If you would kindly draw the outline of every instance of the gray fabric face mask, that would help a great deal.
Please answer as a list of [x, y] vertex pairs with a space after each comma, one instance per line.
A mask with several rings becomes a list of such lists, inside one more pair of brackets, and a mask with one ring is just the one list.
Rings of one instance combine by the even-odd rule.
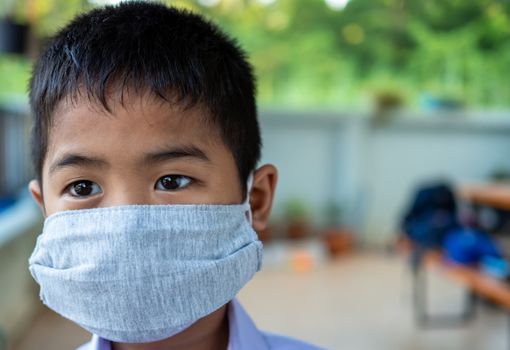
[[157, 341], [177, 334], [198, 320], [228, 303], [261, 267], [262, 245], [248, 220], [249, 204], [237, 205], [133, 205], [59, 212], [48, 217], [45, 221], [43, 231], [29, 260], [29, 270], [39, 284], [41, 300], [50, 308], [89, 331], [111, 341], [135, 343]]

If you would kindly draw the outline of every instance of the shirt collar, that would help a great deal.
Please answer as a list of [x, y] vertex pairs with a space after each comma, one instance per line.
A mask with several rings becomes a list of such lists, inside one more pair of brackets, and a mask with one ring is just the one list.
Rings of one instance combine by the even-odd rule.
[[[269, 350], [269, 347], [263, 335], [256, 327], [254, 323], [248, 315], [237, 299], [233, 299], [228, 306], [229, 334], [229, 340], [227, 350]], [[111, 346], [110, 342], [95, 335], [94, 334], [87, 350], [111, 350]]]
[[262, 333], [258, 330], [253, 322], [239, 302], [234, 298], [229, 304], [228, 312], [229, 326], [229, 340], [227, 350], [269, 350], [269, 347]]

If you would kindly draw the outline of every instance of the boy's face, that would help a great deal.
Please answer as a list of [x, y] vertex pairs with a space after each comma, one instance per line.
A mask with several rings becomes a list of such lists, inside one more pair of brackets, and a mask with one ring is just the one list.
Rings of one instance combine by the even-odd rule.
[[42, 191], [44, 199], [42, 204], [40, 185], [34, 182], [30, 185], [33, 195], [43, 208], [45, 216], [65, 210], [104, 207], [134, 204], [230, 204], [242, 202], [242, 191], [233, 155], [223, 142], [216, 127], [210, 123], [205, 111], [199, 108], [186, 109], [148, 97], [135, 96], [124, 99], [124, 106], [114, 102], [111, 115], [85, 99], [74, 102], [62, 102], [54, 115], [54, 123], [49, 134], [48, 148], [42, 171]]
[[[46, 216], [67, 210], [138, 204], [237, 204], [242, 202], [242, 189], [235, 161], [231, 152], [224, 144], [215, 125], [211, 124], [207, 112], [200, 108], [185, 109], [145, 96], [124, 99], [124, 105], [113, 102], [111, 114], [86, 99], [70, 102], [63, 102], [55, 112], [49, 135], [48, 147], [42, 171], [42, 185], [33, 179], [28, 187]], [[277, 175], [274, 166], [266, 164], [255, 171], [250, 196], [253, 228], [257, 231], [265, 229], [270, 213]], [[177, 344], [198, 344], [196, 339], [209, 339], [203, 336], [212, 329], [220, 329], [220, 324], [225, 324], [226, 305], [174, 336], [156, 343], [155, 346], [173, 346]], [[141, 343], [139, 349], [146, 347]]]

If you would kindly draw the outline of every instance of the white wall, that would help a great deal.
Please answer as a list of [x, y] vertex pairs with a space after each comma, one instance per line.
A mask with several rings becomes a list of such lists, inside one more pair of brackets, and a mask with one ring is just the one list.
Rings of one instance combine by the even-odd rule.
[[275, 215], [281, 214], [286, 201], [292, 198], [299, 198], [305, 201], [310, 208], [317, 215], [327, 199], [331, 197], [333, 178], [334, 147], [336, 140], [336, 135], [328, 130], [327, 123], [309, 123], [302, 121], [274, 118], [265, 120], [262, 127], [264, 145], [262, 163], [272, 163], [276, 165], [279, 171], [279, 179], [275, 201]]
[[283, 205], [288, 198], [299, 197], [305, 199], [317, 218], [328, 200], [335, 198], [349, 206], [347, 222], [357, 227], [361, 238], [368, 243], [385, 244], [395, 235], [403, 209], [409, 200], [415, 186], [421, 182], [437, 178], [445, 178], [457, 183], [483, 182], [494, 169], [504, 167], [510, 169], [510, 115], [499, 116], [479, 114], [461, 116], [445, 114], [440, 115], [398, 116], [381, 125], [375, 124], [363, 115], [341, 115], [318, 113], [278, 113], [264, 112], [261, 117], [264, 144], [263, 161], [274, 163], [279, 169], [280, 175], [275, 204], [275, 218], [281, 214]]

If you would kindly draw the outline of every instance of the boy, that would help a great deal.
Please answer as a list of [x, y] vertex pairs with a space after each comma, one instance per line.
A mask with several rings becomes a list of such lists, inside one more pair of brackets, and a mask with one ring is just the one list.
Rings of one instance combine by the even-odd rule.
[[276, 169], [270, 164], [255, 169], [260, 155], [260, 139], [254, 96], [254, 77], [243, 53], [233, 41], [199, 16], [154, 3], [130, 2], [94, 10], [77, 18], [55, 35], [36, 63], [30, 84], [30, 101], [33, 114], [32, 149], [37, 178], [29, 184], [30, 191], [46, 217], [44, 228], [29, 262], [31, 273], [41, 287], [41, 299], [49, 307], [93, 333], [92, 341], [82, 346], [81, 350], [176, 349], [198, 350], [215, 349], [317, 349], [311, 345], [258, 331], [234, 297], [261, 266], [261, 245], [255, 233], [266, 228], [276, 183]]

